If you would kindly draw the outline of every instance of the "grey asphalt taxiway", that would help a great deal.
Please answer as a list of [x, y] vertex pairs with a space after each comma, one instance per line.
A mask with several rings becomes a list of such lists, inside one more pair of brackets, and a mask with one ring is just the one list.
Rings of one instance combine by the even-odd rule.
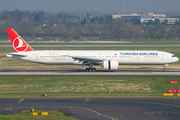
[[176, 76], [180, 76], [180, 70], [168, 70], [165, 72], [162, 71], [164, 70], [136, 70], [138, 69], [134, 70], [98, 70], [95, 72], [85, 72], [85, 70], [81, 69], [69, 69], [67, 70], [0, 70], [0, 75], [165, 75]]
[[0, 115], [15, 115], [19, 113], [23, 110], [31, 110], [29, 109], [33, 108], [36, 110], [48, 110], [59, 111], [65, 114], [66, 115], [82, 120], [179, 120], [180, 116], [180, 99], [170, 98], [65, 98], [67, 99], [59, 98], [27, 98], [23, 99], [7, 98], [1, 98], [0, 101]]

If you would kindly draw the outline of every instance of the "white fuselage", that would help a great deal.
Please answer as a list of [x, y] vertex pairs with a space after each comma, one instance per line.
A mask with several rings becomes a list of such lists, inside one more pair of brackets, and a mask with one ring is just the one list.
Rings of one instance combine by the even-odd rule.
[[[179, 60], [179, 59], [172, 54], [167, 52], [159, 51], [152, 51], [128, 50], [113, 50], [109, 51], [101, 50], [53, 50], [51, 51], [39, 51], [19, 52], [15, 52], [13, 53], [14, 55], [7, 54], [7, 57], [10, 57], [28, 61], [33, 62], [45, 64], [56, 65], [62, 65], [66, 64], [67, 65], [82, 65], [82, 63], [80, 60], [76, 60], [71, 57], [71, 56], [75, 56], [79, 57], [96, 59], [109, 60], [118, 60], [120, 66], [121, 65], [163, 65], [173, 63]], [[22, 55], [25, 57], [19, 56], [18, 56], [18, 55]], [[14, 54], [17, 54], [17, 57], [16, 55]]]

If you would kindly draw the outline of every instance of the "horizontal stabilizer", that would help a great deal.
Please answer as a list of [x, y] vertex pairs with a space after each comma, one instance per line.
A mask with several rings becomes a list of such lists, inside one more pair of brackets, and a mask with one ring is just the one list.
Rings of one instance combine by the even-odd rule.
[[6, 56], [9, 57], [27, 57], [27, 55], [18, 54], [14, 53], [7, 53]]

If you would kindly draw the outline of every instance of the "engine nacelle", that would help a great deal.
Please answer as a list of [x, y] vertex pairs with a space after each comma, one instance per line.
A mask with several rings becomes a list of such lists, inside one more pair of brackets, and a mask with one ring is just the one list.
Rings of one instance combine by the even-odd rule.
[[119, 66], [119, 64], [118, 60], [105, 60], [104, 59], [103, 64], [104, 69], [115, 70], [117, 70]]

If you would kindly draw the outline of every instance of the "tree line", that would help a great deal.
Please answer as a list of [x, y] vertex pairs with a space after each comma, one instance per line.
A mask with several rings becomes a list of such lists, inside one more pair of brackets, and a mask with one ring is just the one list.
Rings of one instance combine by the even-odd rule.
[[[22, 11], [18, 10], [10, 11], [5, 10], [0, 13], [0, 38], [7, 35], [6, 28], [10, 27], [15, 29], [19, 33], [23, 36], [34, 37], [58, 37], [64, 39], [80, 39], [84, 37], [88, 38], [111, 39], [115, 39], [122, 40], [126, 39], [137, 40], [157, 40], [176, 39], [180, 40], [180, 22], [178, 22], [174, 25], [168, 25], [167, 22], [161, 23], [158, 21], [153, 22], [152, 20], [147, 23], [140, 23], [140, 19], [131, 19], [133, 20], [125, 19], [112, 19], [112, 15], [105, 15], [98, 17], [92, 17], [87, 13], [87, 17], [82, 20], [84, 21], [72, 21], [74, 20], [66, 21], [68, 17], [72, 18], [72, 15], [67, 15], [69, 14], [64, 12], [60, 12], [57, 14], [52, 14], [42, 11], [32, 11], [34, 12], [26, 11]], [[76, 17], [77, 20], [80, 17], [76, 16]]]

